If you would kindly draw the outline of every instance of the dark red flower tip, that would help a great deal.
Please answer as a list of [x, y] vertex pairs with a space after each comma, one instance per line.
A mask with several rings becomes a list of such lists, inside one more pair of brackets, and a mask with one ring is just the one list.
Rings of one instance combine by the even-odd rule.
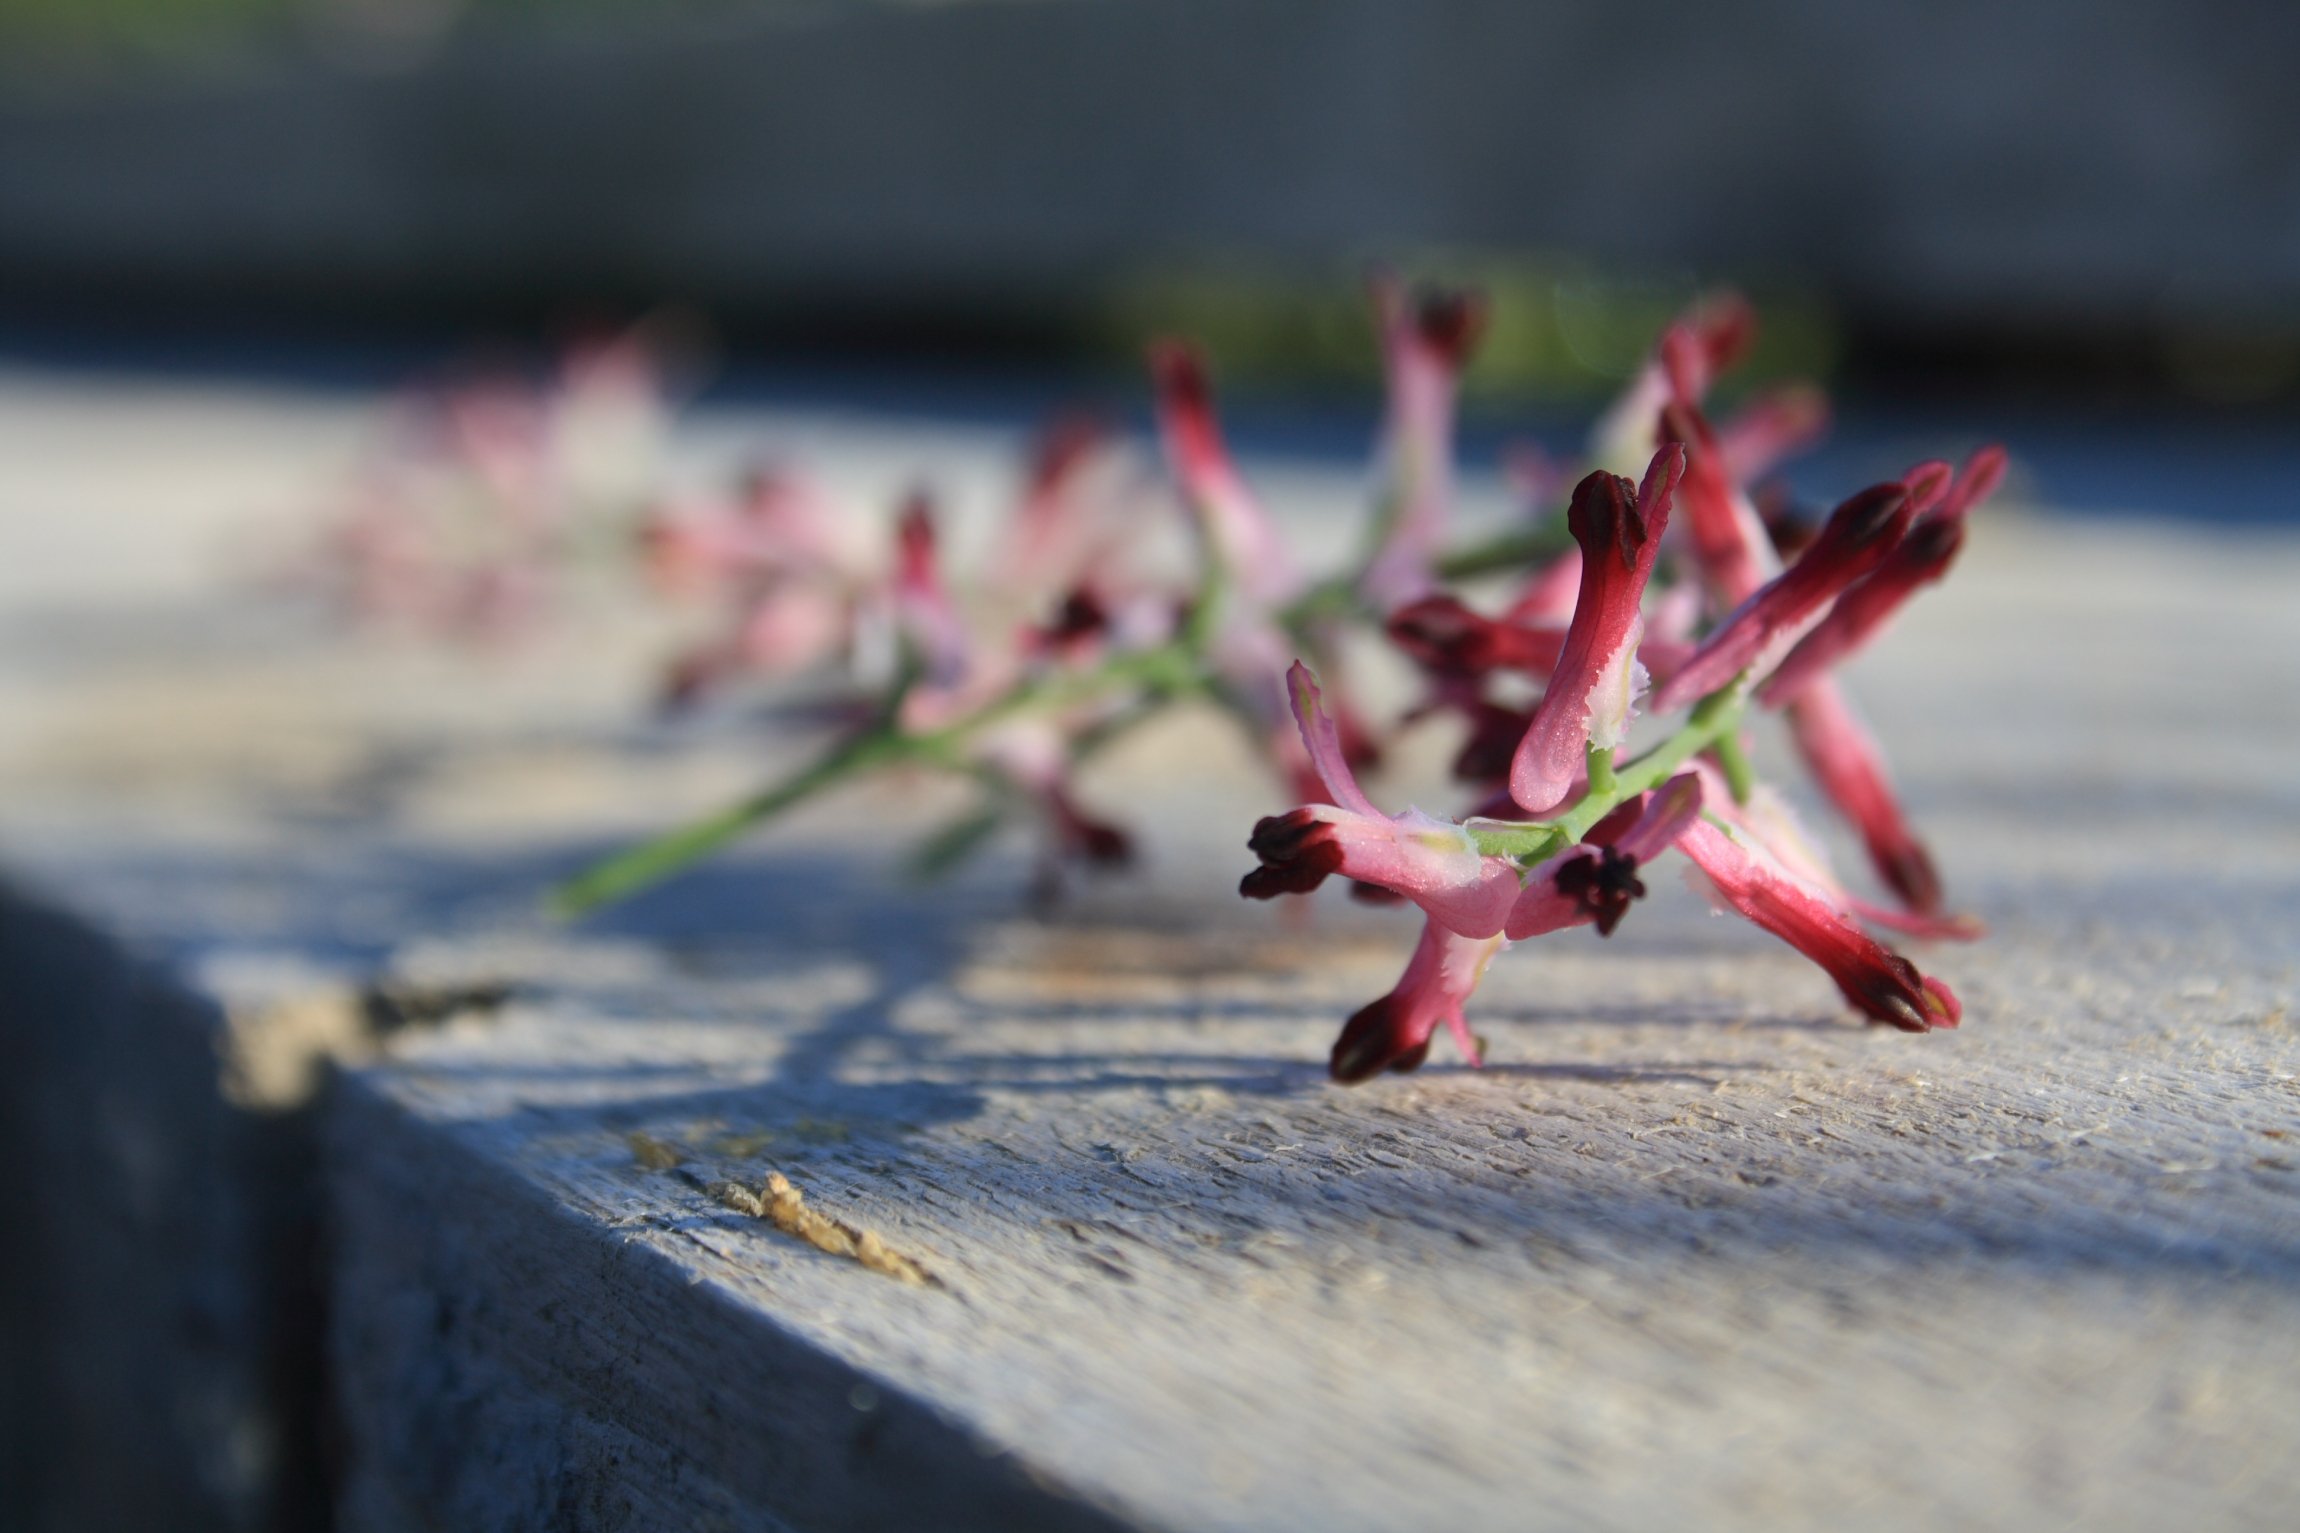
[[1434, 595], [1405, 604], [1392, 613], [1386, 626], [1391, 639], [1413, 660], [1436, 675], [1477, 679], [1497, 669], [1520, 670], [1547, 676], [1554, 668], [1564, 641], [1564, 631], [1503, 623], [1479, 614], [1452, 596]]
[[1503, 782], [1508, 776], [1515, 751], [1531, 721], [1531, 709], [1514, 709], [1482, 699], [1468, 704], [1469, 732], [1450, 767], [1457, 780], [1479, 784]]
[[1754, 347], [1758, 328], [1756, 309], [1746, 298], [1733, 291], [1716, 295], [1700, 305], [1693, 318], [1693, 327], [1703, 346], [1711, 373], [1722, 374], [1740, 365]]
[[1061, 849], [1091, 865], [1102, 867], [1123, 867], [1133, 860], [1133, 841], [1124, 830], [1115, 825], [1092, 816], [1080, 807], [1063, 786], [1056, 784], [1046, 791], [1046, 802]]
[[1826, 616], [1795, 646], [1759, 691], [1760, 702], [1777, 707], [1799, 698], [1825, 673], [1861, 648], [1921, 586], [1942, 579], [1959, 552], [1966, 532], [1963, 517], [1935, 513], [1916, 520], [1873, 572], [1847, 589]]
[[1091, 415], [1074, 414], [1058, 417], [1040, 433], [1033, 447], [1028, 479], [1031, 493], [1041, 493], [1057, 484], [1087, 459], [1106, 434], [1103, 423]]
[[1919, 520], [1911, 528], [1893, 555], [1894, 564], [1907, 566], [1928, 576], [1938, 576], [1959, 550], [1965, 534], [1965, 523], [1962, 518], [1937, 517]]
[[1164, 339], [1152, 342], [1147, 353], [1155, 389], [1162, 403], [1171, 409], [1190, 414], [1211, 412], [1211, 388], [1203, 355], [1195, 346], [1183, 341]]
[[1330, 1077], [1340, 1084], [1359, 1084], [1387, 1070], [1405, 1074], [1419, 1068], [1427, 1059], [1431, 1040], [1426, 1036], [1414, 1041], [1410, 1036], [1407, 1007], [1394, 992], [1366, 1005], [1348, 1019], [1330, 1054]]
[[1842, 556], [1869, 551], [1878, 544], [1896, 543], [1906, 528], [1911, 499], [1908, 489], [1897, 481], [1874, 485], [1856, 493], [1833, 511], [1815, 546], [1826, 540]]
[[1240, 880], [1239, 893], [1246, 898], [1267, 899], [1283, 894], [1307, 893], [1341, 868], [1345, 854], [1331, 824], [1306, 807], [1258, 820], [1247, 845], [1263, 863]]
[[1485, 654], [1490, 621], [1452, 596], [1432, 595], [1407, 603], [1391, 613], [1386, 625], [1389, 636], [1415, 661], [1430, 670], [1452, 674], [1480, 674], [1491, 666]]
[[1924, 845], [1912, 838], [1889, 840], [1869, 838], [1866, 844], [1873, 864], [1884, 881], [1912, 912], [1922, 915], [1937, 915], [1945, 906], [1945, 891], [1934, 862]]
[[1625, 569], [1634, 570], [1650, 532], [1643, 510], [1639, 507], [1636, 486], [1627, 478], [1598, 469], [1585, 476], [1574, 489], [1568, 511], [1568, 528], [1587, 559], [1609, 551], [1617, 555]]
[[897, 532], [898, 557], [903, 575], [908, 580], [932, 583], [933, 577], [937, 537], [931, 498], [924, 490], [913, 490], [905, 499], [899, 516]]
[[1558, 868], [1553, 880], [1559, 892], [1577, 901], [1584, 913], [1592, 919], [1601, 936], [1611, 936], [1633, 902], [1648, 892], [1636, 875], [1638, 860], [1611, 845], [1595, 848], [1589, 855], [1574, 858]]
[[1489, 308], [1482, 294], [1469, 289], [1429, 288], [1417, 293], [1414, 306], [1414, 326], [1421, 340], [1449, 364], [1457, 369], [1463, 366], [1485, 331]]
[[1847, 1000], [1873, 1020], [1906, 1032], [1918, 1033], [1957, 1026], [1962, 1010], [1945, 987], [1927, 979], [1908, 959], [1889, 950], [1880, 950], [1883, 962], [1843, 969], [1833, 974]]
[[1048, 648], [1061, 648], [1101, 634], [1108, 626], [1110, 614], [1091, 588], [1077, 587], [1067, 595], [1051, 620], [1037, 630], [1037, 640]]
[[1910, 523], [1909, 494], [1899, 482], [1877, 484], [1855, 494], [1834, 510], [1817, 538], [1786, 571], [1754, 592], [1701, 645], [1692, 657], [1656, 689], [1653, 704], [1658, 711], [1674, 708], [1726, 685], [1739, 673], [1769, 656], [1768, 670], [1785, 658], [1785, 646], [1800, 638], [1828, 604], [1891, 557]]
[[1674, 397], [1688, 403], [1698, 402], [1716, 378], [1741, 364], [1754, 344], [1757, 321], [1753, 307], [1737, 294], [1725, 294], [1702, 303], [1693, 312], [1668, 327], [1659, 345], [1660, 362]]
[[1813, 542], [1819, 531], [1819, 523], [1810, 509], [1796, 504], [1783, 487], [1775, 486], [1760, 492], [1755, 501], [1769, 542], [1784, 561], [1792, 560]]
[[1126, 832], [1111, 824], [1081, 817], [1073, 827], [1075, 849], [1089, 862], [1100, 866], [1121, 867], [1131, 864], [1134, 855], [1132, 840]]

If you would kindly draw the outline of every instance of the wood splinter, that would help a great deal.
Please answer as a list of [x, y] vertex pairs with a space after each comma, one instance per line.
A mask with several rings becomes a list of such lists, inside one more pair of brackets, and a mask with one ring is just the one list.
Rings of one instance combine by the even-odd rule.
[[761, 1192], [731, 1181], [714, 1182], [707, 1191], [724, 1205], [748, 1216], [767, 1220], [788, 1235], [804, 1240], [825, 1253], [856, 1261], [865, 1268], [912, 1286], [941, 1286], [940, 1282], [911, 1258], [889, 1248], [878, 1234], [827, 1216], [806, 1205], [802, 1193], [780, 1172], [770, 1173]]

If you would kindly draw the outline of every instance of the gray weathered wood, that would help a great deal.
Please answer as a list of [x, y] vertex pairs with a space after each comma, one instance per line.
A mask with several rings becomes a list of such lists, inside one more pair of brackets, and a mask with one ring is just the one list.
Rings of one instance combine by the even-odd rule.
[[[1020, 908], [1012, 863], [928, 893], [892, 887], [851, 826], [919, 821], [907, 792], [852, 800], [587, 930], [546, 929], [527, 897], [605, 831], [705, 800], [750, 769], [741, 744], [632, 754], [614, 675], [471, 667], [453, 697], [423, 656], [244, 644], [228, 665], [143, 654], [77, 673], [75, 702], [39, 678], [40, 735], [4, 762], [11, 860], [224, 1002], [223, 1061], [307, 1046], [350, 1059], [327, 1112], [334, 1388], [345, 1426], [349, 1526], [1423, 1528], [1864, 1525], [2282, 1526], [2300, 1484], [2300, 1056], [2293, 1030], [2300, 854], [2295, 543], [2002, 515], [1855, 680], [1962, 897], [1996, 927], [1987, 944], [1924, 955], [1967, 999], [1961, 1032], [1914, 1039], [1851, 1025], [1817, 973], [1662, 879], [1620, 936], [1547, 938], [1497, 962], [1476, 1010], [1494, 1062], [1337, 1091], [1318, 1068], [1339, 1017], [1393, 979], [1408, 924], [1336, 901], [1306, 925], [1231, 900], [1243, 826], [1262, 803], [1208, 735], [1147, 736], [1090, 790], [1154, 820], [1155, 867], [1042, 923]], [[923, 1270], [917, 1285], [788, 1233], [756, 1196], [779, 1173], [814, 1210]], [[160, 763], [104, 710], [192, 686], [206, 721]], [[209, 1078], [218, 1097], [296, 1072], [277, 1060]], [[283, 751], [233, 745], [268, 723]]]

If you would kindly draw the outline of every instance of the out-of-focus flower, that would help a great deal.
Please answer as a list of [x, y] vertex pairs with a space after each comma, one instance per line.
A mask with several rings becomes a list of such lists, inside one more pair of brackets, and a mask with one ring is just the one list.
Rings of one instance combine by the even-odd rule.
[[1899, 484], [1872, 486], [1838, 506], [1818, 536], [1787, 570], [1751, 594], [1655, 693], [1655, 708], [1668, 709], [1683, 705], [1746, 676], [1761, 680], [1811, 627], [1820, 621], [1840, 592], [1881, 564], [1899, 541], [1910, 519], [1907, 493]]
[[1428, 593], [1436, 585], [1434, 564], [1441, 551], [1454, 496], [1453, 446], [1455, 403], [1461, 372], [1485, 328], [1485, 306], [1480, 296], [1458, 290], [1434, 289], [1409, 295], [1395, 280], [1384, 278], [1376, 284], [1376, 300], [1389, 387], [1389, 410], [1383, 443], [1388, 497], [1377, 546], [1360, 587], [1378, 612]]
[[[1791, 702], [1821, 675], [1865, 646], [1917, 589], [1942, 579], [1962, 547], [1967, 514], [1994, 491], [2004, 474], [2005, 456], [2001, 448], [1989, 447], [1976, 452], [1950, 485], [1944, 472], [1926, 474], [1927, 503], [1906, 534], [1875, 569], [1844, 592], [1824, 617], [1802, 638], [1760, 690], [1760, 700], [1772, 707]], [[1904, 481], [1914, 506], [1919, 472], [1943, 467], [1923, 464]]]

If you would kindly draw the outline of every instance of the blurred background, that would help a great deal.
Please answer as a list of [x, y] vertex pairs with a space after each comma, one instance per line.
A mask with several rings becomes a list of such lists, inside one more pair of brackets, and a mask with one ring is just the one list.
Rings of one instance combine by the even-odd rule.
[[1266, 438], [1360, 452], [1376, 366], [1361, 293], [1371, 263], [1477, 278], [1494, 294], [1498, 324], [1472, 381], [1472, 431], [1584, 418], [1689, 295], [1727, 281], [1754, 294], [1769, 322], [1750, 378], [1819, 374], [1847, 399], [1839, 449], [1854, 452], [1879, 420], [2008, 433], [2059, 504], [2255, 520], [2292, 514], [2287, 423], [2300, 397], [2300, 14], [2272, 0], [2164, 7], [2123, 0], [1863, 7], [1783, 0], [1733, 7], [1449, 0], [0, 0], [0, 360], [267, 372], [374, 384], [479, 343], [542, 346], [573, 328], [674, 308], [713, 346], [715, 387], [1024, 416], [1085, 391], [1130, 401], [1143, 337], [1176, 328], [1203, 336]]

